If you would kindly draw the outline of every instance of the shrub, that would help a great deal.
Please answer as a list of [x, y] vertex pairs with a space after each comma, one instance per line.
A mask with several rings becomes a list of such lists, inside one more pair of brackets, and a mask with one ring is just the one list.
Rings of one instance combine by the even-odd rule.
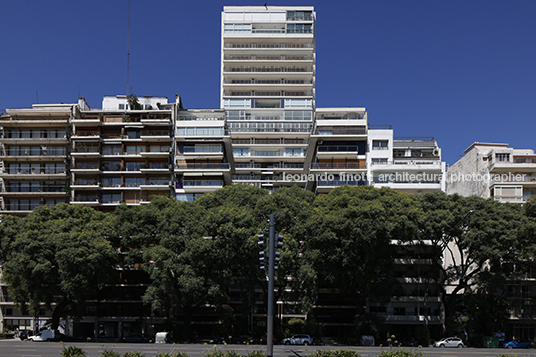
[[64, 345], [62, 350], [61, 357], [83, 357], [87, 356], [87, 353], [81, 348], [76, 346], [72, 346], [66, 347]]
[[231, 350], [226, 352], [225, 353], [225, 357], [243, 357], [242, 355], [235, 351]]
[[130, 351], [123, 354], [123, 357], [144, 357], [146, 356], [142, 353], [140, 352]]
[[310, 356], [317, 357], [360, 357], [360, 355], [358, 352], [350, 350], [317, 350]]
[[190, 357], [190, 355], [185, 352], [181, 351], [177, 352], [174, 356], [173, 354], [173, 357]]
[[206, 354], [206, 357], [226, 357], [225, 353], [223, 351], [215, 349], [217, 348], [215, 346], [212, 351]]
[[423, 357], [423, 353], [419, 350], [405, 350], [401, 348], [397, 349], [387, 350], [382, 350], [378, 355], [378, 357]]
[[266, 353], [260, 350], [254, 350], [245, 355], [245, 357], [266, 357]]
[[104, 350], [101, 356], [104, 357], [121, 357], [121, 354], [119, 352], [112, 350]]

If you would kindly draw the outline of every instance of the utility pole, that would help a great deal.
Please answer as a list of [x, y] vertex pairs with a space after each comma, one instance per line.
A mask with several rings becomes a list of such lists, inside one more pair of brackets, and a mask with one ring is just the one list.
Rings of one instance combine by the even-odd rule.
[[268, 295], [267, 322], [267, 351], [266, 353], [267, 357], [273, 357], [273, 316], [274, 294], [274, 279], [275, 271], [274, 267], [275, 261], [275, 246], [276, 248], [275, 239], [275, 214], [271, 214], [269, 221], [269, 255], [268, 274], [269, 278], [268, 291]]
[[[260, 269], [264, 271], [268, 270], [268, 274], [267, 325], [267, 357], [272, 357], [273, 353], [273, 325], [274, 305], [275, 271], [278, 267], [280, 253], [275, 250], [283, 246], [283, 236], [275, 233], [275, 214], [271, 214], [269, 218], [269, 233], [267, 238], [265, 233], [258, 235], [259, 240], [258, 244], [261, 249], [259, 255]], [[268, 237], [268, 243], [266, 241]]]

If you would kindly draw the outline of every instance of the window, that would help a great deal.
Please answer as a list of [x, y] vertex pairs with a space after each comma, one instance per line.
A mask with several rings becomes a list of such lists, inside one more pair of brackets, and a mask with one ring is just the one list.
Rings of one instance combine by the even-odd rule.
[[121, 194], [119, 193], [103, 193], [102, 196], [102, 203], [120, 203], [121, 199]]
[[299, 148], [286, 148], [285, 151], [285, 156], [299, 157], [303, 157], [304, 156], [303, 151], [303, 149]]
[[251, 100], [249, 99], [225, 99], [224, 102], [224, 108], [251, 108]]
[[253, 25], [249, 24], [228, 23], [224, 24], [224, 32], [227, 33], [244, 33], [251, 32], [252, 30], [252, 26]]
[[312, 21], [313, 19], [312, 15], [312, 11], [287, 11], [287, 21]]
[[373, 164], [386, 164], [388, 163], [388, 159], [386, 158], [373, 158], [372, 161]]
[[250, 152], [249, 148], [233, 148], [233, 156], [250, 156]]
[[388, 148], [388, 140], [373, 140], [373, 150], [387, 150]]
[[312, 120], [312, 111], [292, 110], [288, 111], [284, 111], [284, 119], [287, 120]]
[[312, 107], [312, 100], [310, 99], [285, 99], [284, 102], [284, 107], [287, 108], [308, 108]]
[[504, 153], [500, 154], [499, 153], [495, 155], [495, 160], [498, 161], [503, 162], [507, 162], [511, 161], [509, 159], [510, 155]]
[[292, 23], [287, 25], [287, 33], [312, 33], [312, 24], [292, 24]]

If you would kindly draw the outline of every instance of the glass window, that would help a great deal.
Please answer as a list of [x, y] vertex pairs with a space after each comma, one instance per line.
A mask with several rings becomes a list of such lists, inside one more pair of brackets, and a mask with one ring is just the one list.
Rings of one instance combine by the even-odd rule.
[[373, 140], [373, 150], [387, 150], [388, 148], [388, 140]]
[[285, 99], [284, 103], [284, 107], [287, 108], [308, 108], [312, 107], [312, 100], [310, 99]]
[[225, 99], [224, 102], [224, 108], [251, 108], [251, 100], [249, 99]]

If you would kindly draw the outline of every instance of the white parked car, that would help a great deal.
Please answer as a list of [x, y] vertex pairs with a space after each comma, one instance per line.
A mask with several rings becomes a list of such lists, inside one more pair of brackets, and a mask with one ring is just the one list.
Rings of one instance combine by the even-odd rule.
[[282, 343], [285, 345], [311, 345], [313, 342], [313, 338], [308, 335], [304, 334], [297, 334], [293, 336], [292, 337], [283, 339]]
[[439, 347], [444, 348], [448, 347], [457, 348], [463, 348], [464, 344], [461, 338], [455, 337], [448, 337], [450, 338], [445, 338], [438, 341], [435, 341], [433, 344], [434, 347]]
[[37, 342], [38, 341], [46, 341], [54, 339], [55, 335], [54, 331], [52, 330], [47, 330], [44, 330], [35, 335], [28, 337], [28, 340], [31, 341]]

